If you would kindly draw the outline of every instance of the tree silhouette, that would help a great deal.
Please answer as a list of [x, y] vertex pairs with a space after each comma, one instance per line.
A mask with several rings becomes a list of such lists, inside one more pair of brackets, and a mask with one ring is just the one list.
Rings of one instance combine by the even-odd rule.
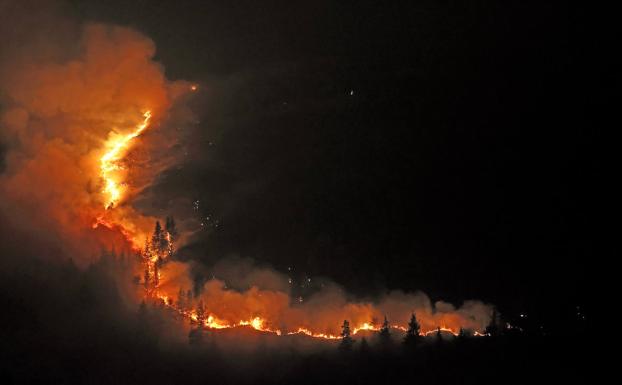
[[493, 307], [491, 318], [489, 325], [486, 327], [485, 332], [490, 336], [495, 337], [499, 335], [500, 334], [500, 330], [499, 326], [500, 322], [500, 318], [496, 308]]
[[421, 339], [420, 332], [420, 326], [417, 320], [415, 313], [413, 312], [411, 316], [410, 320], [408, 324], [408, 329], [405, 336], [404, 341], [405, 345], [413, 346], [417, 344]]
[[150, 260], [152, 251], [151, 248], [151, 243], [149, 239], [147, 238], [145, 241], [145, 245], [142, 251], [141, 256], [144, 262]]
[[341, 351], [351, 351], [353, 343], [351, 336], [350, 326], [348, 321], [346, 320], [345, 319], [342, 325], [342, 330], [341, 335], [342, 339], [340, 344], [339, 347]]
[[169, 258], [173, 257], [174, 251], [174, 244], [178, 237], [178, 233], [175, 222], [173, 217], [166, 217], [165, 227], [166, 235], [166, 243], [167, 253]]
[[166, 241], [167, 243], [166, 237], [162, 229], [160, 222], [156, 221], [155, 228], [152, 237], [151, 244], [153, 252], [157, 254], [159, 259], [163, 256], [163, 254], [166, 250]]
[[459, 340], [463, 340], [467, 337], [467, 333], [465, 329], [461, 327], [457, 336], [458, 341]]
[[176, 237], [178, 235], [175, 222], [173, 217], [166, 217], [165, 228], [166, 232], [172, 237]]
[[389, 323], [387, 318], [385, 314], [383, 323], [379, 333], [380, 342], [384, 345], [386, 345], [390, 343], [390, 332]]
[[189, 341], [190, 345], [197, 346], [201, 345], [203, 342], [203, 335], [205, 324], [207, 317], [206, 310], [202, 300], [200, 300], [197, 305], [196, 314], [196, 321], [197, 327], [192, 329], [189, 334]]

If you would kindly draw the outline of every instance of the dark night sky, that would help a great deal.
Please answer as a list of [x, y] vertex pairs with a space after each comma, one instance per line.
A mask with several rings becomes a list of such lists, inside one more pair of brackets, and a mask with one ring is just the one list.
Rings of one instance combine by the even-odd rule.
[[203, 211], [220, 220], [221, 227], [197, 239], [185, 252], [209, 262], [233, 253], [251, 257], [283, 270], [289, 265], [306, 274], [329, 276], [356, 293], [371, 294], [383, 288], [422, 289], [433, 297], [456, 301], [476, 297], [513, 311], [542, 308], [554, 301], [564, 306], [584, 301], [585, 263], [594, 257], [594, 206], [599, 165], [593, 143], [599, 128], [597, 90], [607, 82], [598, 60], [598, 44], [594, 42], [591, 15], [564, 2], [470, 2], [459, 5], [436, 1], [396, 3], [360, 1], [171, 1], [165, 2], [112, 0], [103, 2], [73, 2], [70, 9], [81, 18], [133, 26], [154, 39], [158, 48], [157, 59], [163, 63], [170, 78], [196, 80], [203, 88], [193, 107], [202, 120], [188, 147], [189, 159], [182, 169], [168, 174], [157, 188], [166, 196], [182, 195], [201, 200]]

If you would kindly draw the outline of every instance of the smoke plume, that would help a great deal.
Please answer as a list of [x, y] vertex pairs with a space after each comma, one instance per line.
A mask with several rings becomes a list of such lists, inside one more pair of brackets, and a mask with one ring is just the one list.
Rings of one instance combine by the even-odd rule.
[[[149, 38], [129, 28], [89, 23], [80, 25], [35, 13], [29, 18], [3, 19], [7, 51], [0, 56], [0, 138], [5, 147], [3, 172], [0, 176], [0, 210], [14, 227], [27, 230], [83, 262], [104, 249], [135, 251], [149, 235], [156, 218], [145, 215], [131, 205], [135, 199], [178, 159], [170, 153], [176, 142], [172, 119], [176, 104], [196, 88], [185, 82], [167, 80], [161, 65], [154, 61], [155, 45]], [[306, 298], [292, 296], [288, 277], [267, 268], [260, 269], [246, 261], [222, 262], [211, 269], [213, 277], [197, 285], [191, 278], [189, 263], [169, 262], [162, 267], [158, 291], [172, 303], [178, 292], [192, 289], [195, 294], [183, 305], [192, 308], [202, 301], [213, 321], [225, 325], [237, 325], [259, 319], [257, 327], [282, 333], [299, 332], [337, 336], [341, 322], [348, 319], [355, 330], [364, 326], [376, 328], [386, 315], [394, 325], [404, 329], [412, 313], [416, 313], [423, 331], [446, 327], [456, 331], [461, 327], [480, 331], [489, 321], [491, 307], [477, 301], [467, 301], [459, 308], [444, 302], [433, 303], [425, 294], [393, 291], [369, 300], [354, 300], [336, 284], [326, 281]], [[112, 152], [114, 161], [108, 173], [102, 171], [103, 161]], [[114, 174], [114, 186], [110, 186], [107, 174]]]
[[[0, 177], [0, 209], [18, 226], [27, 228], [56, 243], [72, 255], [92, 255], [104, 248], [133, 249], [144, 238], [154, 219], [141, 215], [130, 204], [132, 199], [152, 182], [157, 174], [170, 165], [171, 159], [166, 157], [165, 150], [174, 145], [174, 139], [167, 132], [168, 112], [173, 102], [190, 88], [185, 82], [171, 82], [166, 79], [162, 67], [154, 61], [155, 47], [153, 41], [138, 32], [124, 27], [96, 24], [73, 25], [60, 19], [54, 21], [61, 31], [47, 36], [41, 32], [53, 21], [34, 15], [17, 26], [16, 31], [5, 37], [8, 42], [17, 39], [21, 43], [1, 57], [0, 68], [1, 111], [0, 116], [0, 136], [5, 148], [4, 171]], [[123, 198], [113, 207], [108, 207], [101, 171], [101, 158], [115, 140], [129, 133], [142, 122], [146, 111], [152, 114], [151, 125], [124, 150], [123, 158], [115, 165], [116, 176], [123, 191]], [[36, 22], [42, 24], [31, 33], [24, 30]], [[19, 22], [6, 20], [11, 26]]]

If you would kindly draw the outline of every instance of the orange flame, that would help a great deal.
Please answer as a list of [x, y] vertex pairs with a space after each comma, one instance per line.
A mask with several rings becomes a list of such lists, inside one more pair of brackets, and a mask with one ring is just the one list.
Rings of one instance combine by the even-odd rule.
[[116, 171], [122, 170], [122, 166], [118, 162], [122, 160], [130, 146], [132, 140], [138, 136], [148, 127], [152, 116], [151, 111], [147, 110], [143, 115], [145, 119], [138, 125], [134, 131], [127, 135], [111, 138], [106, 145], [108, 151], [101, 157], [100, 164], [100, 174], [104, 182], [104, 188], [103, 192], [109, 196], [105, 205], [106, 208], [112, 208], [121, 201], [124, 189], [123, 184], [118, 175], [114, 175]]
[[[215, 330], [224, 329], [229, 329], [244, 326], [250, 327], [258, 331], [270, 333], [277, 335], [277, 336], [303, 334], [313, 338], [332, 340], [338, 340], [343, 336], [334, 334], [315, 332], [305, 327], [300, 327], [293, 331], [284, 332], [279, 329], [274, 329], [266, 326], [266, 320], [259, 316], [255, 316], [248, 320], [241, 320], [236, 323], [231, 323], [218, 318], [211, 313], [204, 321], [202, 327]], [[196, 310], [183, 311], [172, 304], [168, 296], [161, 295], [156, 296], [165, 303], [164, 304], [184, 317], [194, 323], [198, 323], [198, 318]], [[378, 332], [381, 328], [371, 323], [366, 322], [357, 326], [352, 329], [352, 335], [355, 335], [361, 331], [371, 331]], [[439, 329], [442, 332], [450, 333], [457, 337], [458, 332], [448, 327], [444, 326]], [[420, 336], [428, 336], [437, 332], [439, 328], [434, 328], [430, 330], [420, 332]], [[403, 332], [407, 332], [407, 327], [400, 325], [390, 325], [392, 329], [399, 330]], [[485, 336], [486, 334], [476, 331], [473, 336]]]

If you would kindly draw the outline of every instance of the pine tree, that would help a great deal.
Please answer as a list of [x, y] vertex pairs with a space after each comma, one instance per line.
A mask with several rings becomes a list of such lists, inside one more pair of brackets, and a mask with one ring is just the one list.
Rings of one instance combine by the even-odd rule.
[[144, 247], [141, 255], [143, 260], [149, 260], [151, 257], [151, 243], [149, 239], [150, 238], [146, 238]]
[[166, 218], [165, 229], [167, 233], [168, 233], [175, 239], [178, 235], [175, 222], [173, 217], [168, 217]]
[[168, 217], [167, 215], [165, 224], [166, 240], [166, 246], [168, 258], [172, 258], [174, 254], [174, 244], [177, 240], [178, 236], [178, 232], [176, 228], [175, 222], [173, 217]]
[[405, 336], [404, 340], [404, 344], [413, 346], [417, 344], [421, 339], [420, 334], [420, 326], [417, 320], [414, 311], [411, 315], [410, 320], [408, 324], [408, 329]]
[[154, 253], [157, 254], [159, 260], [163, 255], [163, 253], [166, 249], [165, 244], [166, 246], [166, 238], [159, 221], [156, 221], [154, 232], [152, 236], [152, 240], [151, 242]]
[[[203, 342], [204, 337], [203, 335], [205, 324], [207, 317], [206, 310], [202, 300], [201, 299], [198, 303], [196, 311], [196, 319], [197, 327], [191, 330], [189, 336], [189, 343], [194, 346], [200, 346]], [[192, 291], [188, 290], [186, 299], [191, 298], [191, 292]], [[180, 294], [182, 291], [180, 288]]]
[[350, 326], [348, 321], [344, 320], [342, 327], [341, 338], [342, 336], [341, 344], [340, 342], [339, 349], [342, 351], [351, 351], [352, 349], [353, 341], [351, 337]]
[[464, 328], [461, 327], [457, 336], [458, 339], [462, 339], [466, 338], [467, 334]]
[[390, 332], [389, 323], [387, 318], [385, 314], [383, 323], [379, 333], [380, 342], [386, 345], [386, 344], [390, 343]]
[[467, 339], [467, 338], [469, 335], [469, 331], [461, 327], [456, 337], [455, 338], [456, 342], [460, 345], [463, 345]]

